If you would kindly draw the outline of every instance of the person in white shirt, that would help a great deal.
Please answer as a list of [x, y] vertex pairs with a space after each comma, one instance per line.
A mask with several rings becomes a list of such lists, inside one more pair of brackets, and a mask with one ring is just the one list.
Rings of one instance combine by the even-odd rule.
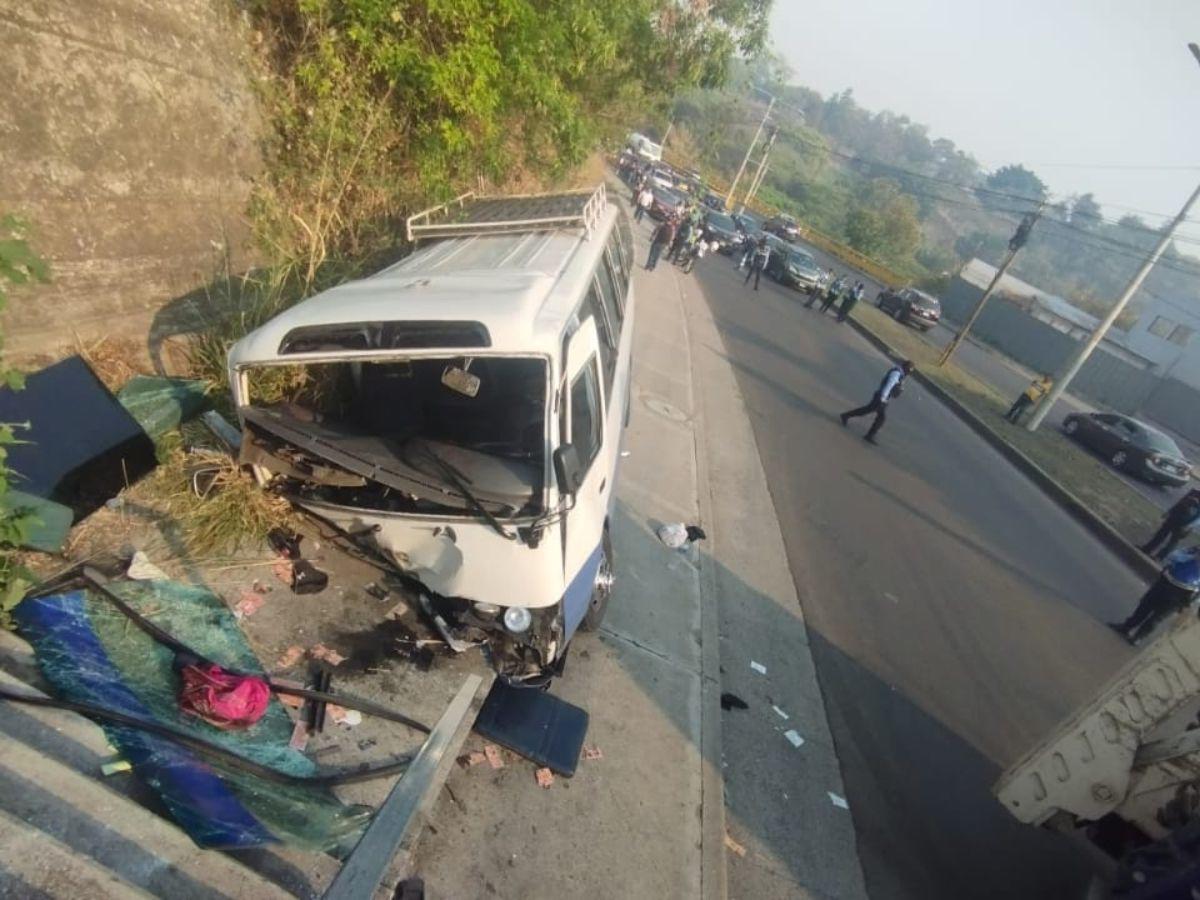
[[849, 419], [875, 413], [875, 418], [863, 439], [871, 443], [876, 443], [875, 437], [885, 422], [887, 405], [895, 397], [902, 393], [902, 383], [914, 367], [911, 361], [905, 360], [889, 369], [869, 403], [861, 407], [841, 414], [840, 419], [843, 426], [847, 425]]
[[640, 221], [652, 205], [654, 197], [653, 193], [650, 188], [647, 186], [642, 188], [641, 192], [638, 194], [634, 217], [636, 221]]

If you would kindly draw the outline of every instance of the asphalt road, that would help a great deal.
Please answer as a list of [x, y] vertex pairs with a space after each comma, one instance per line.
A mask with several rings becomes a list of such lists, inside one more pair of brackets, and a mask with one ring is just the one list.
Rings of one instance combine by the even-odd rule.
[[[983, 381], [1014, 398], [1027, 387], [1035, 374], [1014, 362], [1003, 354], [968, 338], [954, 355], [956, 363]], [[1164, 510], [1180, 499], [1187, 489], [1155, 486], [1115, 469], [1114, 474], [1152, 503]], [[881, 289], [880, 284], [845, 266], [841, 261], [802, 240], [798, 244], [810, 252], [822, 267], [854, 279], [863, 279], [868, 288], [863, 302], [873, 302]], [[1068, 393], [1057, 402], [1046, 418], [1044, 427], [1060, 428], [1064, 418], [1071, 413], [1092, 411], [1098, 408]], [[954, 335], [955, 323], [936, 327], [925, 334], [926, 339], [939, 348], [945, 346]], [[1177, 435], [1172, 435], [1188, 459], [1200, 462], [1200, 448]]]
[[711, 307], [749, 412], [804, 615], [845, 783], [869, 892], [874, 897], [1080, 897], [1089, 872], [1081, 854], [1063, 838], [1017, 824], [994, 802], [989, 789], [999, 773], [1118, 668], [1131, 654], [1101, 623], [1127, 612], [1143, 588], [1131, 573], [916, 383], [894, 402], [878, 447], [861, 441], [865, 420], [841, 427], [836, 413], [867, 401], [889, 363], [852, 330], [801, 306], [801, 296], [764, 280], [759, 293], [744, 287], [728, 257], [703, 260], [694, 277]]

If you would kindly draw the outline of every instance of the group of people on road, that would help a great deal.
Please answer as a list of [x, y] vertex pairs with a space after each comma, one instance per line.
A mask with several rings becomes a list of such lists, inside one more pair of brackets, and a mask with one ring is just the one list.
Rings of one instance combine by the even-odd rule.
[[820, 312], [824, 314], [840, 302], [837, 312], [837, 319], [839, 323], [845, 323], [855, 305], [862, 299], [866, 291], [865, 283], [859, 280], [850, 288], [850, 279], [844, 275], [834, 279], [822, 290], [814, 288], [805, 304], [805, 308], [812, 308], [818, 299], [821, 300]]
[[686, 273], [691, 273], [699, 259], [703, 259], [707, 253], [719, 246], [719, 242], [710, 239], [706, 231], [703, 212], [694, 204], [668, 215], [653, 232], [646, 267], [648, 271], [654, 270], [665, 252], [667, 261], [678, 265]]

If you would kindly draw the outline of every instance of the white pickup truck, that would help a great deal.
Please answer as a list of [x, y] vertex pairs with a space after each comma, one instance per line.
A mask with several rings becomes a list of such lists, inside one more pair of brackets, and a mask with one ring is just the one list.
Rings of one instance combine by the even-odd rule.
[[1200, 662], [1200, 619], [1192, 612], [1182, 614], [1092, 698], [1000, 777], [993, 790], [998, 800], [1021, 822], [1085, 836], [1101, 863], [1096, 896], [1151, 898], [1200, 897]]

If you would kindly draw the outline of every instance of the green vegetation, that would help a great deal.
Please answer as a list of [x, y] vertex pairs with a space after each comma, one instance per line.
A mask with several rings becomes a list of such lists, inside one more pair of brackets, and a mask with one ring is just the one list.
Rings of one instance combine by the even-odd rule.
[[854, 317], [898, 353], [914, 361], [920, 371], [954, 397], [1004, 440], [1021, 452], [1133, 544], [1141, 544], [1157, 528], [1161, 513], [1154, 505], [1112, 472], [1104, 463], [1052, 428], [1044, 427], [1032, 433], [1023, 428], [1011, 426], [1001, 418], [1014, 399], [1001, 394], [952, 362], [943, 367], [935, 365], [940, 351], [910, 328], [896, 322], [876, 308], [860, 304], [853, 312]]
[[[39, 521], [30, 509], [12, 506], [7, 502], [12, 481], [19, 476], [7, 466], [7, 448], [20, 440], [18, 432], [29, 427], [27, 423], [0, 423], [0, 626], [8, 625], [8, 614], [34, 579], [20, 561], [17, 550], [26, 540]], [[8, 302], [7, 288], [12, 285], [21, 285], [34, 281], [45, 282], [49, 280], [49, 270], [45, 263], [29, 246], [26, 240], [27, 225], [15, 216], [5, 215], [0, 220], [0, 313]], [[18, 391], [24, 387], [24, 375], [3, 363], [3, 335], [0, 333], [0, 385]]]
[[[672, 149], [679, 150], [675, 135], [680, 134], [693, 162], [728, 178], [736, 171], [766, 105], [756, 86], [777, 96], [772, 118], [780, 130], [760, 199], [891, 268], [899, 276], [933, 287], [973, 256], [998, 265], [1020, 216], [1047, 197], [1047, 188], [1036, 173], [1021, 165], [1006, 165], [988, 175], [974, 158], [945, 137], [931, 138], [926, 127], [890, 111], [872, 112], [859, 106], [850, 90], [828, 96], [790, 82], [790, 73], [776, 61], [765, 60], [737, 68], [725, 88], [683, 90], [673, 106]], [[1099, 316], [1112, 304], [1159, 233], [1135, 215], [1108, 222], [1094, 196], [1086, 194], [1049, 205], [1014, 265], [1012, 273]], [[1142, 292], [1181, 299], [1200, 296], [1200, 263], [1171, 247], [1147, 280]], [[1137, 315], [1133, 312], [1117, 323], [1126, 327]]]

